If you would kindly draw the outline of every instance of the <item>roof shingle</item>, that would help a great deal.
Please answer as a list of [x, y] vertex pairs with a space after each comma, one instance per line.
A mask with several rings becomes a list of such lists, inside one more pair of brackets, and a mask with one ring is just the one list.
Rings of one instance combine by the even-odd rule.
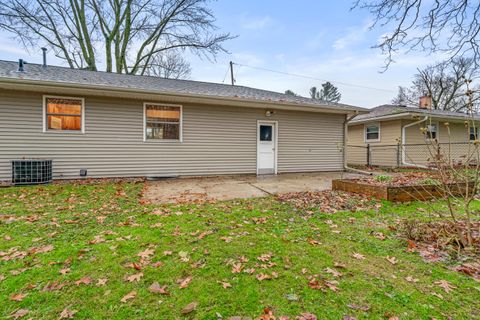
[[323, 101], [302, 97], [286, 95], [281, 93], [242, 86], [236, 86], [198, 81], [170, 79], [148, 76], [129, 75], [96, 71], [92, 71], [54, 66], [48, 66], [45, 68], [38, 64], [25, 64], [25, 72], [17, 72], [18, 66], [17, 62], [0, 60], [0, 78], [9, 79], [23, 79], [37, 81], [47, 81], [62, 84], [93, 85], [108, 88], [143, 90], [158, 93], [189, 94], [201, 96], [209, 96], [274, 102], [313, 106], [334, 108], [348, 111], [355, 110], [364, 111], [367, 109], [344, 104]]

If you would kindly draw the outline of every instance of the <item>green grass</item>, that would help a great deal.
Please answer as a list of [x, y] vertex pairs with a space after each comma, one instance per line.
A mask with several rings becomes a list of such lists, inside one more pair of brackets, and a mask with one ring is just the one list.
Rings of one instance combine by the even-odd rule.
[[[0, 262], [0, 274], [5, 277], [0, 283], [0, 318], [6, 317], [20, 309], [29, 309], [25, 319], [58, 319], [63, 309], [77, 310], [74, 319], [218, 319], [220, 314], [224, 319], [234, 316], [258, 317], [265, 307], [271, 307], [277, 316], [286, 315], [293, 319], [304, 311], [316, 314], [319, 319], [340, 319], [347, 315], [362, 319], [381, 319], [395, 315], [402, 319], [447, 319], [472, 319], [480, 317], [480, 284], [468, 277], [449, 270], [445, 263], [427, 264], [415, 253], [406, 252], [406, 243], [395, 237], [394, 227], [401, 217], [422, 217], [419, 203], [398, 206], [386, 202], [379, 211], [327, 214], [316, 212], [310, 219], [304, 212], [270, 198], [255, 199], [199, 205], [167, 206], [144, 205], [138, 198], [143, 184], [69, 185], [0, 189], [0, 253], [17, 246], [19, 251], [53, 244], [53, 251], [30, 254], [24, 258]], [[139, 272], [128, 265], [141, 260], [136, 254], [153, 247], [152, 262], [163, 261], [162, 267], [144, 266]], [[316, 274], [318, 279], [338, 281], [338, 291], [313, 289], [308, 286], [308, 277]], [[242, 255], [250, 260], [242, 264], [244, 269], [255, 268], [255, 274], [232, 273], [231, 261], [238, 262]], [[155, 281], [167, 286], [170, 296], [148, 292], [148, 287]], [[272, 253], [273, 267], [262, 269], [257, 257], [267, 253]], [[42, 291], [46, 284], [53, 281], [66, 283], [60, 291]], [[457, 288], [448, 294], [434, 283], [445, 279]], [[187, 315], [182, 315], [180, 310], [192, 302], [198, 302], [197, 310]], [[255, 278], [260, 273], [271, 274], [278, 273], [278, 278], [260, 281]], [[176, 280], [192, 276], [191, 284], [181, 290]], [[126, 282], [125, 277], [142, 271], [143, 277], [137, 282]], [[134, 289], [138, 295], [124, 304], [119, 300]], [[93, 284], [76, 286], [74, 282], [88, 275]], [[324, 268], [336, 269], [344, 275], [339, 278], [334, 278]], [[28, 294], [22, 301], [11, 301], [10, 296], [20, 293]], [[353, 310], [349, 305], [369, 306], [369, 311]], [[95, 244], [88, 243], [100, 234], [106, 241]], [[100, 277], [109, 279], [105, 286], [94, 285]], [[351, 257], [354, 252], [366, 256], [363, 261]], [[386, 260], [387, 256], [397, 258], [395, 266]], [[374, 236], [379, 231], [387, 237], [384, 241]], [[229, 282], [232, 287], [224, 289], [219, 281]], [[23, 268], [28, 268], [17, 276], [10, 272]], [[72, 271], [63, 275], [59, 272], [67, 266]], [[418, 279], [416, 283], [405, 281], [408, 276]], [[345, 264], [345, 269], [334, 268], [335, 263]], [[199, 238], [199, 234], [207, 231], [212, 233]], [[442, 300], [431, 293], [442, 294]], [[172, 251], [172, 255], [164, 255], [164, 251]], [[188, 262], [182, 260], [187, 255]]]

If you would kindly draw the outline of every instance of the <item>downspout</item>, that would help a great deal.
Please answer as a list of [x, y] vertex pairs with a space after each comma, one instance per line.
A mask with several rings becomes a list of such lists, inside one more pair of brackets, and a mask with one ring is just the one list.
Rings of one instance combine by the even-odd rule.
[[349, 167], [347, 164], [347, 143], [348, 127], [348, 123], [359, 114], [356, 110], [355, 114], [350, 117], [349, 118], [346, 114], [344, 124], [343, 145], [343, 164], [344, 170], [369, 175], [373, 175], [373, 172], [370, 172], [357, 169]]
[[410, 166], [422, 168], [428, 168], [428, 167], [421, 165], [417, 165], [412, 163], [408, 163], [406, 160], [405, 146], [406, 142], [406, 128], [419, 124], [428, 120], [428, 116], [425, 116], [424, 118], [415, 122], [406, 125], [402, 127], [402, 165], [406, 166]]

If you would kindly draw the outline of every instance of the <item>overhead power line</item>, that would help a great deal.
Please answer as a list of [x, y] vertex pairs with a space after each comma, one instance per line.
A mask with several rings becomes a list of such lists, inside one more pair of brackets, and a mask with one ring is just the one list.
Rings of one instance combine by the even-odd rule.
[[354, 84], [337, 81], [328, 80], [310, 76], [292, 73], [280, 71], [275, 70], [261, 67], [256, 67], [248, 65], [237, 63], [233, 63], [236, 65], [254, 69], [270, 72], [285, 75], [302, 78], [315, 80], [320, 81], [328, 81], [332, 83], [347, 86], [373, 90], [389, 92], [395, 92], [395, 91], [387, 89], [379, 88], [372, 87]]

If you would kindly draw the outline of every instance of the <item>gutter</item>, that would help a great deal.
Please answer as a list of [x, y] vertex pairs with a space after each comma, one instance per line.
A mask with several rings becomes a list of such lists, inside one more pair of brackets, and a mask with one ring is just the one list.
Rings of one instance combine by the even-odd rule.
[[408, 163], [406, 160], [405, 146], [406, 142], [406, 128], [422, 123], [428, 120], [428, 116], [425, 116], [424, 118], [415, 122], [406, 125], [402, 127], [402, 165], [407, 166], [411, 166], [421, 168], [428, 168], [427, 166], [412, 164], [414, 163]]
[[345, 116], [345, 120], [343, 125], [344, 129], [343, 140], [343, 167], [345, 171], [349, 171], [363, 174], [372, 176], [374, 172], [370, 172], [353, 168], [349, 167], [347, 163], [347, 145], [348, 127], [348, 123], [353, 119], [359, 114], [357, 110], [351, 117], [347, 117], [347, 115]]

